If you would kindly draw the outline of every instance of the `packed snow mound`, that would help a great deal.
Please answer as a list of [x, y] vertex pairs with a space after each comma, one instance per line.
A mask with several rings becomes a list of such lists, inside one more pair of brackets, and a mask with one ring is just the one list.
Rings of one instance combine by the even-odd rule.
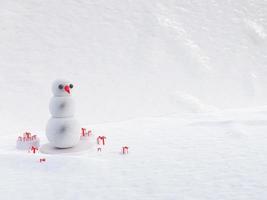
[[[212, 108], [223, 109], [228, 108], [262, 106], [267, 102], [266, 88], [267, 84], [266, 78], [267, 52], [266, 44], [267, 24], [267, 2], [261, 0], [213, 1], [215, 0], [175, 1], [148, 0], [144, 1], [95, 1], [79, 0], [44, 2], [37, 2], [33, 0], [26, 1], [2, 1], [0, 8], [0, 36], [1, 40], [0, 51], [1, 60], [0, 75], [1, 103], [0, 108], [2, 124], [16, 123], [18, 128], [14, 132], [22, 131], [27, 127], [37, 129], [44, 126], [49, 114], [47, 110], [47, 105], [52, 92], [48, 89], [53, 80], [60, 77], [76, 80], [77, 118], [84, 124], [98, 122], [119, 120], [143, 116], [154, 116], [177, 112], [206, 111], [207, 106], [193, 107], [197, 105], [208, 105], [208, 110]], [[185, 98], [181, 101], [172, 101], [175, 93], [183, 94]]]

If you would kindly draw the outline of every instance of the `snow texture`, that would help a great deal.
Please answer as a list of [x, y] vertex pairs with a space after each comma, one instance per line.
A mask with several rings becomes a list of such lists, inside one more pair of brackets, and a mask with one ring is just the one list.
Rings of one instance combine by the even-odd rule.
[[[178, 200], [267, 200], [267, 194], [267, 109], [266, 105], [267, 99], [267, 0], [134, 0], [115, 0], [111, 1], [93, 0], [40, 1], [36, 0], [21, 1], [17, 0], [8, 1], [0, 0], [0, 119], [1, 123], [0, 136], [0, 198], [16, 200], [32, 199], [97, 200]], [[89, 137], [94, 144], [98, 135], [107, 136], [107, 145], [93, 146], [86, 151], [72, 154], [47, 155], [40, 152], [35, 154], [16, 150], [15, 141], [20, 132], [28, 130], [38, 134], [43, 145], [47, 142], [45, 135], [45, 124], [49, 117], [48, 106], [51, 95], [50, 86], [53, 80], [61, 76], [73, 81], [76, 109], [75, 116], [80, 123], [94, 134]], [[129, 154], [121, 155], [122, 146], [129, 146]], [[45, 157], [45, 162], [38, 162]]]
[[75, 112], [75, 103], [74, 99], [70, 96], [68, 97], [52, 97], [49, 104], [49, 110], [52, 116], [55, 117], [59, 118], [60, 117], [73, 117]]
[[85, 138], [84, 136], [79, 142], [78, 144], [71, 148], [62, 148], [60, 149], [55, 147], [48, 143], [41, 146], [40, 151], [41, 153], [48, 154], [68, 154], [72, 155], [79, 152], [89, 150], [91, 150], [91, 152], [95, 145], [94, 141], [90, 140], [89, 141], [89, 137]]
[[[8, 196], [12, 192], [12, 199], [85, 199], [114, 199], [118, 200], [129, 199], [154, 199], [158, 200], [167, 199], [240, 200], [265, 200], [267, 196], [267, 162], [266, 157], [267, 151], [266, 147], [267, 141], [266, 132], [267, 122], [266, 118], [267, 108], [263, 111], [234, 111], [204, 114], [195, 114], [173, 115], [163, 117], [138, 119], [115, 123], [93, 124], [87, 127], [93, 129], [93, 134], [89, 139], [95, 144], [87, 151], [70, 154], [51, 155], [45, 154], [29, 154], [16, 151], [11, 147], [13, 138], [7, 138], [0, 140], [2, 151], [0, 155], [2, 161], [0, 174], [5, 180], [0, 182], [0, 191], [2, 196]], [[103, 134], [107, 137], [107, 141], [101, 152], [97, 152], [96, 137]], [[129, 146], [129, 154], [121, 155], [121, 146]], [[39, 164], [39, 158], [46, 158], [46, 162]], [[44, 136], [41, 142], [46, 142]]]
[[16, 148], [20, 150], [27, 150], [29, 151], [32, 147], [39, 148], [40, 144], [40, 142], [39, 138], [34, 139], [36, 140], [29, 140], [23, 141], [17, 140], [16, 144]]
[[48, 120], [45, 132], [48, 139], [52, 146], [60, 148], [67, 148], [75, 146], [79, 141], [80, 139], [80, 128], [79, 124], [75, 118], [71, 117], [66, 117], [56, 118], [52, 117]]

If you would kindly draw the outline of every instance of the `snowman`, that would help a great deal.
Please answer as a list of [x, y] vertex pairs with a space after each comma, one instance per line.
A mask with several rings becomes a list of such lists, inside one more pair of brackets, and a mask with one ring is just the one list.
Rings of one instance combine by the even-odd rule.
[[52, 116], [49, 120], [46, 127], [46, 135], [50, 143], [53, 147], [60, 148], [68, 148], [73, 147], [79, 143], [80, 137], [80, 130], [78, 122], [75, 120], [74, 115], [75, 106], [74, 101], [71, 95], [71, 91], [74, 86], [69, 81], [63, 80], [56, 80], [52, 85], [52, 91], [54, 96], [50, 99], [49, 109]]

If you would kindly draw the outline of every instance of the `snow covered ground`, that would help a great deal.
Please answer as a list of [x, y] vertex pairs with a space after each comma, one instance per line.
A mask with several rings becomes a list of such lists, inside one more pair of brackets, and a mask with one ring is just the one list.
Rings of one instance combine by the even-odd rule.
[[[215, 200], [265, 200], [267, 196], [267, 109], [266, 105], [267, 99], [267, 0], [178, 0], [113, 0], [109, 1], [97, 0], [36, 1], [0, 0], [0, 161], [0, 199], [106, 199]], [[49, 118], [48, 105], [52, 94], [50, 89], [52, 80], [63, 77], [74, 82], [74, 95], [77, 105], [76, 117], [84, 127], [93, 129], [92, 142], [98, 134], [107, 136], [107, 144], [101, 153], [96, 151], [97, 146], [93, 146], [89, 151], [68, 155], [29, 154], [15, 149], [16, 138], [26, 130], [39, 135], [42, 144], [47, 143], [44, 132], [46, 123]], [[119, 153], [123, 144], [130, 147], [128, 156]], [[48, 160], [44, 163], [37, 162], [44, 157]]]
[[[0, 195], [6, 197], [12, 197], [12, 199], [152, 199], [164, 199], [233, 200], [249, 200], [253, 199], [265, 200], [267, 196], [267, 162], [266, 158], [267, 150], [266, 146], [267, 108], [263, 111], [230, 112], [207, 114], [188, 114], [130, 120], [122, 122], [89, 125], [95, 135], [91, 139], [95, 142], [96, 135], [107, 135], [107, 143], [101, 152], [97, 152], [96, 145], [86, 152], [67, 155], [51, 155], [39, 154], [35, 155], [16, 151], [14, 147], [14, 138], [1, 136], [0, 140], [1, 150], [0, 154], [1, 168]], [[129, 145], [129, 155], [120, 155], [120, 148], [124, 145]], [[46, 158], [46, 163], [39, 163], [39, 158]]]

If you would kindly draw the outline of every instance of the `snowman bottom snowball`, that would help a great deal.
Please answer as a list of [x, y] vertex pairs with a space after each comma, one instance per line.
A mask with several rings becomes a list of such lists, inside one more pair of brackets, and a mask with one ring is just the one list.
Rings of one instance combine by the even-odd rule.
[[59, 148], [70, 148], [78, 144], [80, 139], [80, 130], [78, 122], [73, 118], [53, 118], [52, 116], [48, 122], [46, 128], [46, 135], [48, 139], [52, 146]]

